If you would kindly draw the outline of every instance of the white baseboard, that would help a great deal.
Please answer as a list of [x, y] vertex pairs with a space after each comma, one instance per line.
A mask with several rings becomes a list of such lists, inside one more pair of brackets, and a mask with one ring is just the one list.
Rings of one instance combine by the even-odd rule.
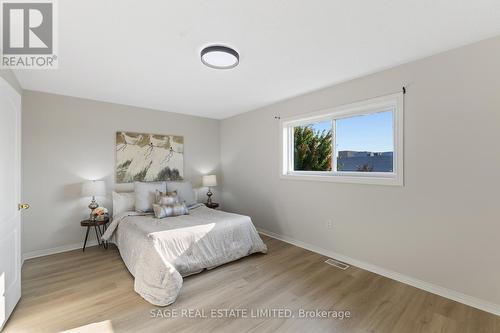
[[[74, 243], [76, 244], [71, 244], [52, 248], [28, 252], [23, 254], [22, 258], [22, 262], [23, 264], [25, 260], [54, 254], [70, 251], [83, 248], [83, 243]], [[88, 247], [98, 245], [97, 240], [88, 240], [87, 243], [86, 247]]]
[[500, 317], [500, 305], [496, 304], [453, 290], [443, 287], [408, 276], [371, 264], [352, 258], [300, 241], [294, 239], [290, 237], [281, 235], [261, 228], [257, 228], [259, 232], [265, 235], [291, 244], [325, 256], [345, 262], [349, 264], [386, 277], [409, 285], [426, 291], [455, 301], [496, 315]]

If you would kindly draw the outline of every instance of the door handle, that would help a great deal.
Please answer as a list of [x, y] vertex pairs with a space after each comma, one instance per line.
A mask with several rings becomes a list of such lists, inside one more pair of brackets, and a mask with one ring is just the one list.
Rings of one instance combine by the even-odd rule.
[[18, 204], [18, 210], [25, 210], [30, 208], [30, 205], [26, 203], [20, 203], [22, 204]]

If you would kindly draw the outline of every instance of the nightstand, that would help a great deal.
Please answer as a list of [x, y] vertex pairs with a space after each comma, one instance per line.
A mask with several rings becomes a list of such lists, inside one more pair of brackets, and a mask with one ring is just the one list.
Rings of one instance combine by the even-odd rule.
[[213, 209], [215, 209], [219, 207], [219, 203], [215, 203], [211, 202], [213, 203], [204, 203], [206, 207]]
[[102, 220], [98, 221], [98, 220], [93, 221], [89, 219], [84, 220], [80, 222], [81, 226], [83, 227], [87, 227], [87, 229], [84, 243], [83, 247], [83, 251], [85, 251], [86, 244], [87, 242], [90, 229], [93, 227], [95, 232], [96, 236], [99, 246], [103, 245], [104, 248], [107, 249], [107, 242], [103, 241], [101, 243], [101, 237], [104, 233], [106, 230], [106, 226], [108, 222], [111, 222], [109, 218]]

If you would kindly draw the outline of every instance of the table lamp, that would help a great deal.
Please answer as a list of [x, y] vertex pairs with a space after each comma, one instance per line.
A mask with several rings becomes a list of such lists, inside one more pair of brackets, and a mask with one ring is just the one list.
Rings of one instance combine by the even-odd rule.
[[96, 220], [92, 213], [95, 208], [100, 207], [95, 200], [95, 196], [105, 196], [106, 192], [105, 182], [101, 180], [90, 180], [92, 181], [87, 181], [83, 183], [82, 188], [82, 196], [87, 197], [92, 197], [92, 200], [88, 207], [91, 210], [90, 217], [91, 220]]
[[208, 205], [212, 204], [211, 196], [213, 195], [210, 188], [213, 187], [217, 186], [217, 182], [216, 175], [206, 175], [202, 176], [202, 186], [204, 187], [208, 187], [207, 197], [208, 195], [207, 203]]

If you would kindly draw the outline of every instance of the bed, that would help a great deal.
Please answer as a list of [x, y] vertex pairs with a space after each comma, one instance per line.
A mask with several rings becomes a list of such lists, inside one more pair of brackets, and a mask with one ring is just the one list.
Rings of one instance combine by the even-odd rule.
[[182, 287], [183, 277], [233, 261], [257, 252], [267, 253], [267, 249], [257, 232], [249, 216], [238, 215], [208, 208], [203, 205], [197, 205], [189, 209], [189, 215], [185, 215], [158, 219], [152, 215], [139, 213], [131, 211], [121, 213], [115, 216], [102, 238], [111, 241], [117, 245], [124, 263], [135, 279], [134, 284], [134, 290], [150, 303], [159, 306], [165, 306], [174, 302], [178, 296]]

